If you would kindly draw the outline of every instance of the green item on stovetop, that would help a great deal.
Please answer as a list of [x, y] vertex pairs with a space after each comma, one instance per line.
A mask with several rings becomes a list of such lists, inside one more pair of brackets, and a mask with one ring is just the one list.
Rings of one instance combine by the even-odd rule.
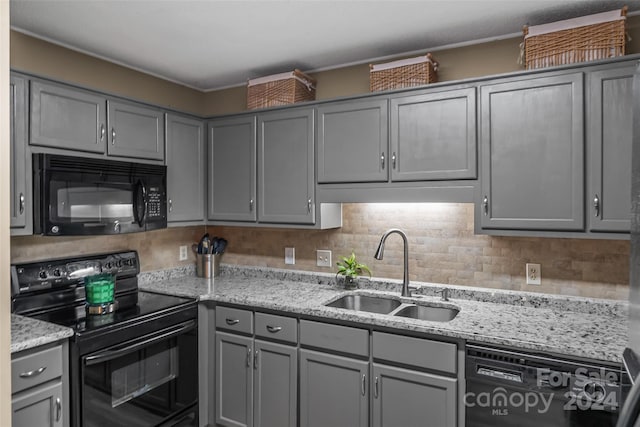
[[99, 275], [88, 276], [84, 278], [86, 300], [89, 305], [96, 305], [109, 304], [114, 301], [114, 290], [115, 280], [112, 274], [97, 274]]

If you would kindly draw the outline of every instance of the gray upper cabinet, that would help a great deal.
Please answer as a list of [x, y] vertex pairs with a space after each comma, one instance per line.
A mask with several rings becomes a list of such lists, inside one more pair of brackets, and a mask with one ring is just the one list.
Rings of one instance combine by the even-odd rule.
[[373, 418], [372, 427], [420, 426], [428, 419], [428, 425], [443, 427], [456, 427], [457, 399], [456, 393], [457, 387], [457, 379], [405, 369], [381, 365], [373, 363]]
[[30, 164], [27, 160], [26, 154], [27, 136], [27, 80], [20, 76], [11, 74], [10, 81], [10, 195], [10, 223], [12, 235], [32, 233], [31, 212], [31, 180], [29, 170]]
[[347, 101], [321, 105], [317, 107], [318, 118], [317, 137], [318, 147], [317, 151], [318, 183], [346, 183], [369, 182], [384, 182], [388, 180], [389, 161], [388, 148], [388, 103], [387, 99], [374, 98], [365, 100]]
[[390, 104], [391, 149], [390, 162], [392, 181], [414, 181], [472, 179], [476, 179], [476, 89], [472, 87], [463, 89], [392, 98]]
[[105, 153], [107, 124], [106, 105], [106, 98], [95, 93], [52, 83], [31, 80], [30, 131], [30, 144], [35, 145], [100, 153]]
[[266, 113], [258, 115], [258, 205], [259, 213], [258, 218], [260, 222], [296, 224], [315, 224], [314, 187], [314, 116], [313, 109], [306, 109], [294, 109], [281, 112]]
[[256, 121], [255, 116], [241, 116], [243, 117], [214, 120], [210, 122], [208, 128], [208, 145], [209, 166], [208, 183], [208, 220], [249, 221], [253, 222], [257, 220], [256, 189]]
[[589, 229], [593, 231], [616, 232], [630, 232], [631, 200], [631, 174], [632, 132], [633, 123], [632, 112], [632, 83], [635, 66], [619, 67], [601, 71], [593, 72], [588, 75], [589, 98], [587, 114], [588, 122], [589, 170], [589, 189], [587, 193], [587, 214]]
[[166, 153], [167, 175], [168, 222], [184, 222], [203, 221], [205, 212], [205, 187], [206, 165], [204, 125], [202, 121], [168, 113], [165, 118], [166, 122]]
[[568, 74], [524, 79], [501, 83], [490, 84], [481, 87], [481, 128], [482, 190], [479, 203], [481, 226], [485, 228], [543, 230], [582, 230], [584, 226], [584, 134], [583, 73]]
[[300, 427], [307, 427], [348, 426], [353, 427], [368, 427], [368, 401], [369, 397], [368, 386], [368, 362], [309, 350], [300, 349]]
[[107, 151], [109, 155], [156, 160], [164, 160], [164, 131], [163, 114], [161, 110], [142, 106], [138, 104], [108, 100], [108, 117], [109, 127], [107, 131], [108, 141]]

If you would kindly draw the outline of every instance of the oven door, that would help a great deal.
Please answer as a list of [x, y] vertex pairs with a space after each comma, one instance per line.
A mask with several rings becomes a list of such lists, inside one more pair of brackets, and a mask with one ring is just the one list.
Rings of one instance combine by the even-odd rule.
[[198, 378], [197, 341], [197, 326], [195, 321], [190, 321], [128, 342], [121, 345], [81, 357], [81, 401], [82, 427], [125, 425], [129, 426], [189, 425], [188, 420], [193, 420], [195, 427], [197, 420], [197, 405]]

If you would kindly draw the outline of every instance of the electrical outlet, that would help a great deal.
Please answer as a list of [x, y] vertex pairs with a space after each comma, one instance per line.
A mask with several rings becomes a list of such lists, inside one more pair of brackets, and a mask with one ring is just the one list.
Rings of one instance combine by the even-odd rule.
[[541, 268], [540, 264], [526, 263], [526, 283], [530, 285], [541, 285]]
[[329, 250], [318, 250], [316, 251], [317, 255], [317, 266], [320, 267], [331, 267], [331, 251]]
[[295, 248], [291, 247], [286, 247], [285, 250], [285, 264], [290, 265], [294, 265], [295, 263]]
[[179, 247], [179, 259], [180, 261], [184, 261], [187, 260], [188, 256], [187, 248], [189, 248], [185, 245], [183, 245]]

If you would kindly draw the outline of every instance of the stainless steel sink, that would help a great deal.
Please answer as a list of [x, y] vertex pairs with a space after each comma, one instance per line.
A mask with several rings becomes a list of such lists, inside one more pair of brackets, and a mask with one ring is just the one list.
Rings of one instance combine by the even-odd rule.
[[396, 316], [431, 321], [447, 322], [455, 318], [459, 312], [457, 308], [433, 306], [413, 305], [402, 308], [393, 314]]
[[382, 297], [377, 297], [362, 295], [346, 295], [333, 302], [326, 304], [326, 306], [331, 307], [352, 310], [370, 312], [382, 314], [388, 314], [401, 305], [400, 300]]

